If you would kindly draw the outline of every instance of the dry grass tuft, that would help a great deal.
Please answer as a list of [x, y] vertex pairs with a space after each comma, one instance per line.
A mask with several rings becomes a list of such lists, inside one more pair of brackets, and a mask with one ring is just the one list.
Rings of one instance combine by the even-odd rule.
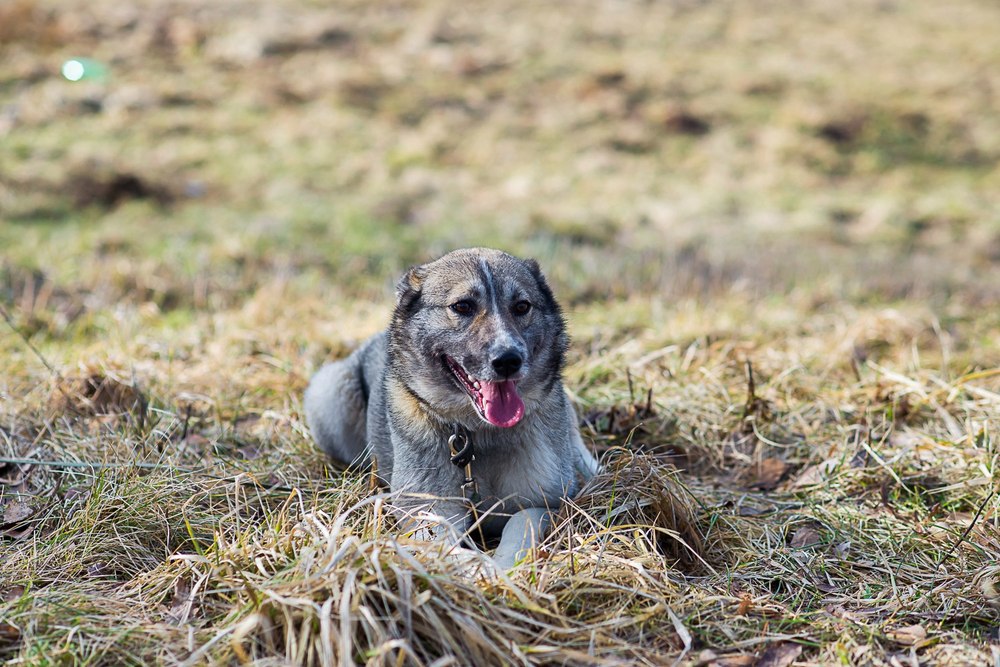
[[613, 449], [602, 458], [604, 471], [590, 482], [564, 513], [568, 513], [568, 523], [577, 531], [597, 531], [592, 538], [604, 548], [611, 542], [621, 539], [640, 542], [650, 551], [664, 556], [669, 567], [692, 573], [698, 573], [710, 568], [709, 560], [719, 563], [723, 554], [707, 552], [693, 496], [680, 480], [677, 472], [650, 456], [625, 449]]
[[131, 415], [140, 420], [144, 419], [148, 403], [147, 398], [139, 388], [135, 377], [127, 379], [120, 374], [106, 368], [86, 371], [83, 376], [63, 379], [59, 379], [51, 401], [58, 412], [68, 412], [75, 416], [100, 416]]

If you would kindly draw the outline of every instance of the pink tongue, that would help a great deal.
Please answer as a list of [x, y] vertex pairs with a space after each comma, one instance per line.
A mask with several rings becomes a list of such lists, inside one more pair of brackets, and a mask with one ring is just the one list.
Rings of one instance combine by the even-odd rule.
[[491, 382], [480, 381], [480, 390], [483, 397], [483, 409], [486, 419], [493, 425], [506, 428], [511, 427], [518, 423], [523, 416], [525, 406], [516, 391], [515, 381]]

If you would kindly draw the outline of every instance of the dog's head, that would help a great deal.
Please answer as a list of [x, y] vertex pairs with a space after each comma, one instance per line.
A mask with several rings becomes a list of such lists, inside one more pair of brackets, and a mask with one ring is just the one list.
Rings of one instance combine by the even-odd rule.
[[393, 369], [422, 400], [442, 414], [460, 414], [472, 407], [482, 420], [501, 428], [515, 426], [559, 381], [568, 340], [561, 311], [535, 260], [522, 260], [496, 250], [476, 248], [455, 251], [433, 262], [410, 269], [397, 284], [397, 301], [390, 333], [390, 348], [395, 361]]

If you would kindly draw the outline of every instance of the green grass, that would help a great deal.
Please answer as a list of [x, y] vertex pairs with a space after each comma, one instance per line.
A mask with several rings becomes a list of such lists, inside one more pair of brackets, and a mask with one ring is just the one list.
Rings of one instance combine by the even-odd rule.
[[[703, 4], [588, 2], [573, 8], [535, 3], [256, 3], [187, 5], [155, 0], [127, 7], [18, 0], [0, 8], [0, 304], [11, 320], [0, 324], [0, 459], [0, 497], [0, 659], [12, 664], [434, 664], [703, 664], [997, 664], [1000, 422], [1000, 117], [988, 92], [998, 85], [997, 8], [988, 2]], [[398, 536], [383, 499], [364, 480], [338, 472], [313, 447], [301, 414], [301, 395], [312, 372], [386, 325], [395, 278], [408, 266], [467, 245], [489, 245], [538, 258], [566, 308], [574, 340], [565, 377], [587, 442], [604, 457], [606, 471], [567, 507], [539, 557], [497, 582], [475, 577], [476, 564]], [[108, 79], [72, 84], [57, 76], [63, 59], [90, 56], [109, 65]]]

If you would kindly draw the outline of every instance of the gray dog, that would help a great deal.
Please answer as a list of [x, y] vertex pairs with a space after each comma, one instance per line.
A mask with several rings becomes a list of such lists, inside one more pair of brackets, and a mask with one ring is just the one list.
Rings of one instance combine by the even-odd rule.
[[500, 538], [493, 560], [506, 569], [522, 558], [549, 526], [551, 512], [598, 468], [579, 435], [576, 416], [563, 390], [561, 374], [568, 339], [560, 309], [535, 260], [521, 260], [497, 250], [476, 248], [455, 251], [433, 262], [410, 269], [398, 283], [396, 304], [389, 329], [371, 338], [346, 359], [325, 365], [313, 378], [304, 396], [307, 421], [318, 446], [334, 459], [361, 468], [367, 467], [373, 455], [379, 480], [401, 494], [403, 510], [426, 508], [464, 535], [474, 524], [477, 536], [488, 543]]

